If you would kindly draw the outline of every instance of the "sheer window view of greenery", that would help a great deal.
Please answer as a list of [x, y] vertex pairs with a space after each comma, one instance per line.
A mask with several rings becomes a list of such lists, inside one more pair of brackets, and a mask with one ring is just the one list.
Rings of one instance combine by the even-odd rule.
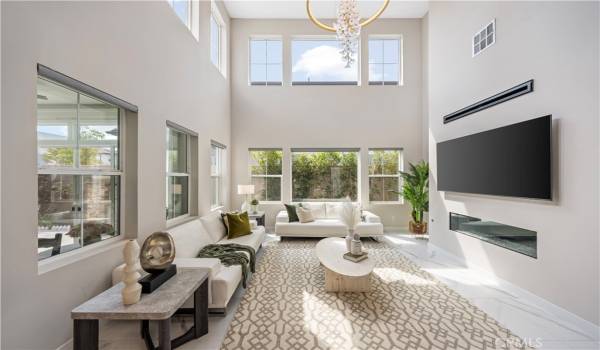
[[281, 201], [282, 160], [283, 154], [282, 150], [250, 150], [250, 168], [252, 184], [255, 186], [255, 193], [254, 197], [260, 201]]
[[401, 150], [369, 150], [369, 200], [375, 202], [395, 202], [400, 200], [399, 195], [391, 191], [399, 191], [400, 187], [400, 175], [399, 175], [401, 160]]
[[166, 218], [169, 220], [189, 213], [189, 166], [188, 162], [189, 158], [189, 136], [183, 132], [167, 127], [167, 157], [166, 161], [167, 165], [166, 190]]
[[121, 174], [119, 160], [119, 109], [115, 106], [88, 96], [40, 77], [37, 85], [38, 197], [38, 258], [42, 259], [88, 245], [119, 234], [119, 195]]
[[357, 201], [358, 185], [358, 152], [318, 151], [313, 151], [309, 152], [292, 152], [292, 200], [297, 202], [302, 201], [340, 201], [348, 197], [353, 201]]

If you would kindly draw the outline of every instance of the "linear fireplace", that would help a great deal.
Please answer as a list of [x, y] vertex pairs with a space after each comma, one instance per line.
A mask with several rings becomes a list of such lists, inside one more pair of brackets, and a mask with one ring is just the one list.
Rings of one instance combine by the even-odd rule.
[[490, 221], [482, 221], [481, 219], [451, 212], [449, 222], [450, 230], [468, 235], [498, 246], [529, 256], [537, 259], [537, 233], [529, 230]]

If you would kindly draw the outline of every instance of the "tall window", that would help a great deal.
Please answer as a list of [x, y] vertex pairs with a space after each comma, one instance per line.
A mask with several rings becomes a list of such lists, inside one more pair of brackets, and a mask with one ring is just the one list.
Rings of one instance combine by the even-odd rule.
[[225, 146], [214, 141], [211, 143], [211, 208], [216, 208], [224, 205], [224, 181], [225, 151]]
[[249, 149], [250, 163], [250, 170], [252, 183], [255, 187], [255, 198], [261, 201], [281, 201], [282, 160], [283, 153], [281, 149], [263, 149], [257, 150]]
[[166, 156], [166, 219], [169, 220], [189, 215], [190, 203], [191, 161], [191, 136], [180, 130], [170, 127], [166, 127], [166, 141], [167, 145]]
[[292, 195], [293, 201], [338, 201], [348, 197], [353, 201], [357, 200], [358, 186], [358, 150], [318, 150], [292, 149]]
[[213, 2], [210, 19], [210, 57], [211, 61], [220, 72], [225, 76], [225, 68], [226, 64], [225, 53], [225, 49], [226, 45], [225, 40], [225, 23], [215, 4]]
[[249, 77], [251, 85], [282, 85], [282, 41], [279, 39], [250, 39], [250, 72]]
[[341, 45], [337, 39], [293, 39], [292, 44], [292, 85], [357, 85], [359, 76], [358, 71], [358, 65], [356, 61], [347, 68], [340, 55]]
[[369, 152], [369, 200], [373, 202], [395, 202], [400, 201], [401, 197], [393, 191], [399, 192], [401, 182], [399, 172], [402, 168], [402, 153], [400, 149], [371, 149]]
[[38, 192], [38, 258], [42, 259], [79, 248], [119, 235], [120, 186], [122, 173], [122, 165], [120, 159], [121, 113], [118, 107], [46, 79], [39, 77], [37, 83], [37, 138]]
[[192, 4], [191, 0], [167, 0], [168, 2], [182, 22], [189, 28], [191, 28], [191, 17], [192, 12], [191, 10]]
[[396, 38], [369, 38], [369, 85], [399, 85], [401, 80], [400, 77], [401, 58], [400, 45], [400, 39]]

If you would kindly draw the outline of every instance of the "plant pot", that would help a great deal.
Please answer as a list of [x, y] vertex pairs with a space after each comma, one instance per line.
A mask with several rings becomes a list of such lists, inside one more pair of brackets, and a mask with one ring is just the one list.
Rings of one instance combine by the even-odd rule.
[[418, 234], [423, 234], [427, 233], [427, 223], [425, 222], [421, 223], [417, 223], [413, 221], [410, 221], [409, 224], [409, 230], [411, 233]]

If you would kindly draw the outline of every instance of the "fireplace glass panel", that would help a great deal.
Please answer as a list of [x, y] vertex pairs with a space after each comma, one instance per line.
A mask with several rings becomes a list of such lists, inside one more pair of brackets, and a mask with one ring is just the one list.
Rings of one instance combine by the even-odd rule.
[[479, 239], [484, 241], [537, 259], [537, 233], [533, 231], [528, 230], [491, 221], [482, 221], [481, 219], [455, 213], [450, 213], [450, 230], [462, 233]]

